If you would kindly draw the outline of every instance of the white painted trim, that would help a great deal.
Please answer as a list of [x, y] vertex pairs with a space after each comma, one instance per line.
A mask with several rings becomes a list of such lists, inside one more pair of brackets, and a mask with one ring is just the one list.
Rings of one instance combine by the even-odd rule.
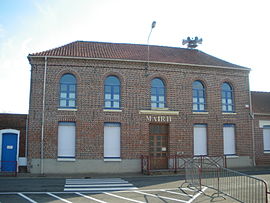
[[222, 112], [222, 115], [237, 115], [237, 113], [233, 112]]
[[179, 111], [175, 111], [161, 110], [139, 110], [139, 114], [143, 114], [156, 115], [179, 115]]
[[59, 108], [56, 110], [61, 111], [77, 111], [77, 108], [73, 109], [65, 108]]
[[120, 162], [123, 160], [121, 158], [109, 159], [111, 158], [104, 158], [104, 162]]
[[270, 120], [259, 120], [259, 128], [262, 128], [266, 125], [270, 125]]
[[239, 158], [239, 156], [235, 155], [226, 155], [225, 154], [226, 158], [230, 158], [228, 159], [233, 158], [231, 159], [235, 158]]
[[57, 161], [69, 162], [73, 162], [77, 160], [74, 158], [57, 158]]
[[193, 114], [198, 115], [208, 115], [210, 113], [208, 112], [192, 112]]
[[18, 173], [19, 163], [18, 165], [19, 151], [19, 147], [20, 141], [19, 143], [20, 137], [20, 132], [19, 130], [11, 129], [3, 129], [1, 130], [0, 131], [0, 169], [1, 171], [1, 166], [2, 150], [2, 138], [4, 133], [10, 133], [17, 134], [17, 154], [16, 158], [17, 164], [17, 171]]
[[122, 110], [120, 109], [103, 109], [103, 112], [122, 112]]

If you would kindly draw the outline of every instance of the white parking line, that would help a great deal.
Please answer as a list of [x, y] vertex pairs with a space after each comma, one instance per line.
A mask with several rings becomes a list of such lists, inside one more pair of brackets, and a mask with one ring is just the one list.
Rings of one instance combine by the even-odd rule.
[[24, 198], [33, 203], [38, 203], [25, 195], [21, 193], [17, 193], [18, 195]]
[[79, 195], [85, 198], [93, 200], [97, 202], [104, 203], [109, 203], [104, 201], [88, 196], [77, 192], [75, 194]]
[[195, 195], [188, 201], [186, 202], [188, 203], [192, 203], [192, 201], [193, 201], [203, 192], [208, 188], [206, 187], [205, 186], [202, 190], [202, 191], [199, 192]]
[[173, 198], [171, 198], [163, 196], [151, 194], [139, 191], [134, 191], [134, 192], [142, 194], [149, 196], [155, 197], [158, 198], [166, 199], [175, 201], [179, 202], [183, 202], [186, 203], [186, 201], [181, 200]]
[[162, 189], [159, 191], [167, 192], [173, 194], [182, 195], [183, 196], [192, 197], [192, 195], [190, 195], [183, 193], [171, 191], [169, 190]]
[[105, 192], [102, 194], [105, 194], [115, 197], [126, 200], [138, 203], [146, 203], [141, 201], [140, 201], [128, 198], [113, 194]]
[[45, 193], [55, 198], [67, 203], [72, 203], [72, 202], [62, 198], [53, 194], [48, 192], [49, 193]]

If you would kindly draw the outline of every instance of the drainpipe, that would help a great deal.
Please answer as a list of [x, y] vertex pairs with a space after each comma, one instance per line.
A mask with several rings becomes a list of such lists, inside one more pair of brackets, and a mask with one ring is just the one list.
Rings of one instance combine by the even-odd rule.
[[250, 113], [249, 112], [251, 119], [252, 136], [252, 150], [253, 162], [253, 166], [256, 166], [256, 159], [255, 161], [256, 157], [255, 144], [255, 139], [254, 124], [254, 115], [252, 105], [251, 92], [249, 89], [249, 97], [250, 109], [249, 107]]
[[44, 74], [43, 83], [43, 92], [42, 109], [42, 115], [41, 132], [41, 149], [40, 149], [41, 151], [40, 156], [41, 154], [40, 168], [41, 166], [40, 171], [42, 176], [44, 173], [44, 130], [45, 114], [45, 105], [46, 89], [46, 80], [47, 64], [47, 56], [45, 56]]

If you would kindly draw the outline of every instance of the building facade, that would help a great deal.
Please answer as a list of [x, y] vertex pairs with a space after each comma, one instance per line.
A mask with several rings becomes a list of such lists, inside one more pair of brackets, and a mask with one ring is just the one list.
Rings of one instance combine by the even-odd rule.
[[253, 155], [252, 119], [250, 114], [249, 69], [226, 62], [195, 49], [187, 49], [171, 47], [149, 46], [149, 60], [147, 60], [147, 45], [122, 44], [77, 41], [61, 47], [38, 53], [30, 54], [28, 58], [31, 65], [31, 89], [29, 115], [28, 154], [28, 168], [31, 173], [102, 173], [137, 172], [141, 170], [141, 155], [151, 155], [151, 169], [167, 169], [172, 155], [192, 156], [222, 156], [226, 154], [228, 167], [237, 167], [252, 166], [254, 162]]
[[254, 148], [256, 159], [255, 157], [256, 162], [256, 166], [257, 165], [261, 166], [270, 165], [270, 93], [268, 92], [256, 92], [252, 91], [251, 94], [252, 101], [253, 115], [254, 120], [253, 125], [254, 129], [253, 130], [255, 143]]

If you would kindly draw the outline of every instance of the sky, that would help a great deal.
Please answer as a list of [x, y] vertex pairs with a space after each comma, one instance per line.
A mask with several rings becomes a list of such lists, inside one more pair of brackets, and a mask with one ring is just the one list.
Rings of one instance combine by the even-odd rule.
[[30, 66], [27, 58], [28, 54], [43, 51], [61, 46], [77, 40], [122, 43], [147, 44], [147, 39], [150, 32], [152, 21], [156, 21], [156, 26], [152, 31], [149, 42], [150, 45], [172, 46], [185, 48], [181, 41], [189, 36], [202, 38], [203, 42], [197, 49], [219, 58], [251, 69], [250, 76], [250, 90], [255, 91], [265, 91], [270, 92], [269, 78], [270, 68], [269, 52], [270, 40], [266, 39], [270, 36], [269, 22], [270, 16], [268, 0], [164, 0], [0, 0], [0, 113], [28, 113], [30, 85]]

